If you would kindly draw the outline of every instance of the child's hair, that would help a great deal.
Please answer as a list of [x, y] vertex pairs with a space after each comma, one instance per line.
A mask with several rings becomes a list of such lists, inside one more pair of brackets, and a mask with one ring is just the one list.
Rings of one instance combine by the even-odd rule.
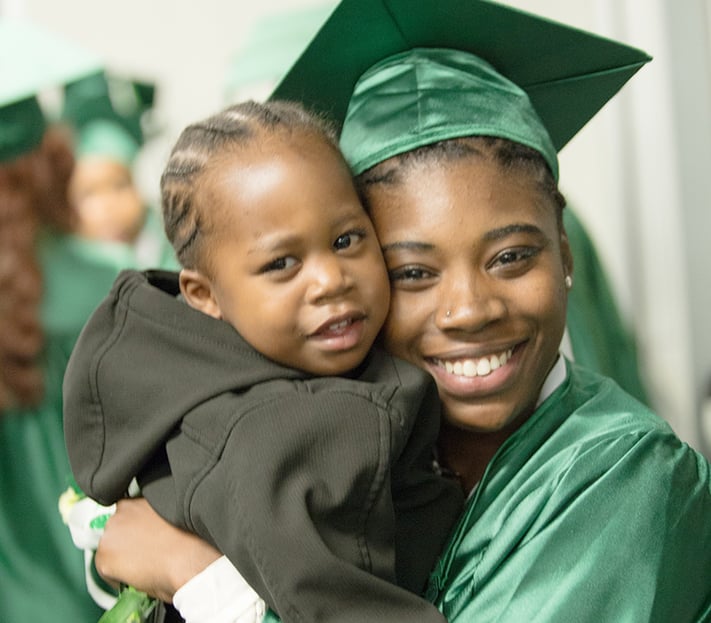
[[424, 162], [441, 164], [476, 155], [493, 160], [506, 171], [517, 171], [527, 173], [534, 178], [546, 196], [550, 198], [555, 209], [559, 227], [562, 227], [562, 211], [566, 202], [543, 156], [534, 149], [504, 138], [485, 136], [473, 136], [445, 140], [424, 146], [394, 157], [369, 169], [356, 178], [356, 185], [361, 199], [367, 208], [367, 188], [375, 184], [396, 184], [400, 182], [402, 173], [414, 165]]
[[313, 135], [321, 138], [339, 154], [335, 129], [323, 118], [309, 112], [300, 104], [283, 101], [271, 101], [264, 103], [246, 101], [229, 107], [205, 120], [188, 126], [181, 134], [172, 150], [161, 178], [161, 199], [165, 231], [175, 251], [178, 260], [184, 268], [197, 268], [205, 261], [202, 244], [211, 224], [210, 215], [206, 213], [207, 207], [197, 200], [200, 180], [212, 163], [225, 154], [238, 151], [269, 135], [281, 134], [288, 136], [292, 134]]

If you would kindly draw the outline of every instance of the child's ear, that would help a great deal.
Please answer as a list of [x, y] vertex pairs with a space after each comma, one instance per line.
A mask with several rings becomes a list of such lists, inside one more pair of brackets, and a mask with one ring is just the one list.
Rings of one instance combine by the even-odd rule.
[[222, 319], [221, 311], [213, 293], [210, 281], [205, 275], [198, 271], [189, 269], [181, 269], [179, 276], [179, 284], [181, 293], [190, 306], [204, 313], [217, 319]]

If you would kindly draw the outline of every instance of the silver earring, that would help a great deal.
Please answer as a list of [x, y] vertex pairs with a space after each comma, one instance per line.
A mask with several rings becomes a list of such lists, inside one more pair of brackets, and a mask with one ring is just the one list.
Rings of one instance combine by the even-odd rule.
[[569, 291], [572, 288], [573, 282], [571, 275], [566, 275], [564, 281], [566, 287]]

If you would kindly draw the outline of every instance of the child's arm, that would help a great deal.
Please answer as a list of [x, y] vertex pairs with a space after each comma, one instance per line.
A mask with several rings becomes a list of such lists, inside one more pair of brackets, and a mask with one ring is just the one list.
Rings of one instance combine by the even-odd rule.
[[[367, 392], [357, 393], [344, 381], [345, 390], [333, 390], [338, 381], [331, 378], [309, 385], [310, 391], [291, 391], [275, 395], [271, 402], [261, 401], [244, 412], [228, 435], [214, 465], [196, 487], [186, 506], [191, 524], [188, 528], [209, 538], [235, 565], [246, 580], [285, 621], [308, 620], [337, 621], [444, 622], [443, 618], [431, 604], [395, 584], [394, 515], [390, 489], [391, 429], [393, 425], [387, 402]], [[184, 452], [180, 437], [168, 443], [168, 455]]]

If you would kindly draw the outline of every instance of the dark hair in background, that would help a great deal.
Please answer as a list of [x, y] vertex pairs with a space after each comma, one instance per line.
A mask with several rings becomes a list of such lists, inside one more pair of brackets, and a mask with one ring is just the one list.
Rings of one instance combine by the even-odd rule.
[[68, 137], [62, 130], [51, 128], [45, 135], [42, 143], [36, 150], [9, 162], [0, 163], [0, 412], [13, 408], [33, 407], [39, 404], [43, 396], [43, 370], [41, 358], [44, 342], [40, 309], [43, 287], [41, 270], [37, 254], [37, 239], [41, 229], [48, 228], [61, 231], [70, 231], [75, 225], [74, 215], [68, 203], [67, 189], [74, 161]]
[[555, 209], [559, 227], [562, 227], [562, 211], [566, 203], [544, 158], [539, 152], [531, 148], [504, 138], [485, 136], [474, 136], [444, 140], [420, 147], [385, 161], [364, 172], [356, 178], [356, 185], [362, 200], [367, 208], [367, 188], [375, 184], [401, 184], [403, 174], [416, 164], [425, 163], [439, 165], [476, 155], [494, 161], [505, 171], [517, 171], [531, 175], [546, 196], [550, 198]]
[[211, 219], [204, 206], [198, 200], [200, 179], [221, 156], [243, 149], [268, 136], [314, 135], [321, 138], [329, 145], [338, 150], [336, 133], [331, 125], [323, 118], [308, 112], [298, 103], [274, 101], [262, 103], [248, 101], [229, 107], [205, 120], [190, 125], [183, 130], [171, 152], [168, 162], [161, 177], [161, 199], [165, 230], [181, 265], [192, 269], [205, 260], [200, 246], [210, 229]]

